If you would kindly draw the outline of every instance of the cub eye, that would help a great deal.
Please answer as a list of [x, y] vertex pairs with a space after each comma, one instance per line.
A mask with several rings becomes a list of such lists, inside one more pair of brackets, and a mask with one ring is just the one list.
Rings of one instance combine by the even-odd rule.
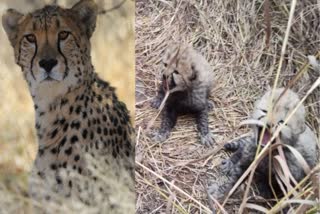
[[282, 124], [285, 122], [282, 120], [281, 120], [277, 123]]
[[194, 72], [190, 78], [191, 81], [196, 80], [197, 76]]
[[260, 110], [264, 113], [267, 113], [267, 111], [263, 109]]
[[59, 38], [59, 40], [66, 40], [68, 37], [70, 33], [71, 32], [63, 31], [61, 32], [60, 32], [58, 36]]
[[35, 35], [31, 34], [29, 34], [24, 37], [26, 38], [28, 42], [33, 43], [37, 42], [36, 41], [36, 39]]
[[174, 74], [178, 74], [180, 73], [176, 70], [174, 70], [173, 72]]
[[168, 64], [167, 63], [163, 63], [163, 64], [166, 68]]

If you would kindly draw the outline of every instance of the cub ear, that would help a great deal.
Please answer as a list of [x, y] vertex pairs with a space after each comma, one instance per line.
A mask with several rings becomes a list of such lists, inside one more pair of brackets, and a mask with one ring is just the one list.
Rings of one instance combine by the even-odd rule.
[[93, 0], [81, 0], [71, 8], [72, 11], [76, 13], [77, 20], [76, 21], [82, 24], [80, 25], [83, 26], [83, 29], [89, 39], [91, 37], [95, 29], [97, 16], [98, 10], [98, 8], [96, 4]]
[[2, 17], [2, 24], [5, 31], [7, 35], [12, 46], [14, 46], [16, 43], [18, 34], [18, 30], [19, 22], [24, 15], [13, 9], [8, 9]]

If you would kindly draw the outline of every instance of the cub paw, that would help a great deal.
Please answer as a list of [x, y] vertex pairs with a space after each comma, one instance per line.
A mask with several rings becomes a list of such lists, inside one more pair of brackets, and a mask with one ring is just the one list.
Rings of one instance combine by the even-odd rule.
[[212, 101], [208, 100], [207, 105], [208, 111], [212, 111], [214, 107], [214, 103]]
[[228, 175], [230, 171], [231, 170], [233, 165], [232, 161], [231, 161], [227, 159], [222, 161], [220, 166], [219, 168], [221, 169], [222, 173], [226, 174]]
[[167, 138], [168, 140], [170, 133], [168, 132], [164, 132], [156, 131], [150, 134], [151, 139], [155, 142], [164, 142]]
[[200, 140], [201, 144], [208, 146], [213, 146], [213, 145], [215, 142], [214, 138], [212, 134], [213, 133], [209, 133], [205, 135], [200, 135]]
[[229, 143], [226, 143], [224, 146], [225, 149], [229, 151], [234, 151], [238, 149], [238, 146], [233, 142]]
[[218, 183], [212, 183], [208, 188], [208, 193], [210, 196], [218, 201], [219, 201], [223, 200], [224, 196], [224, 192], [223, 191]]
[[160, 106], [162, 101], [157, 97], [155, 98], [154, 98], [151, 100], [150, 105], [152, 108], [158, 109]]

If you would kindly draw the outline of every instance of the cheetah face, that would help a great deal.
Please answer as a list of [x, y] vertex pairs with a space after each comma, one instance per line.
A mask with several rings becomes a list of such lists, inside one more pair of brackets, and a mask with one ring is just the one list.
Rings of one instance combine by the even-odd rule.
[[[268, 103], [271, 97], [271, 90], [264, 94], [262, 98], [256, 102], [252, 118], [260, 122], [255, 128], [255, 134], [258, 143], [259, 141], [263, 126], [266, 126], [265, 132], [262, 138], [262, 145], [264, 145], [271, 139], [272, 135], [278, 127], [280, 125], [284, 123], [284, 122], [291, 112], [299, 102], [298, 96], [293, 92], [289, 90], [278, 100], [281, 94], [284, 90], [284, 88], [280, 88], [275, 90], [273, 99], [272, 104], [273, 106], [272, 110], [271, 117], [267, 120]], [[303, 106], [300, 106], [293, 116], [291, 118], [283, 127], [280, 132], [280, 138], [283, 143], [289, 143], [293, 141], [300, 134], [305, 131], [305, 110]]]
[[4, 28], [14, 49], [16, 63], [21, 67], [25, 78], [28, 83], [32, 95], [36, 97], [41, 94], [45, 97], [55, 95], [57, 96], [62, 95], [76, 88], [85, 81], [88, 75], [86, 65], [90, 59], [90, 45], [89, 40], [93, 32], [96, 20], [97, 8], [94, 2], [90, 0], [82, 0], [70, 9], [65, 9], [52, 5], [47, 6], [41, 9], [25, 15], [18, 12], [13, 9], [9, 9], [2, 19]]
[[190, 51], [189, 47], [182, 47], [178, 45], [170, 45], [166, 50], [162, 60], [163, 64], [162, 81], [163, 87], [165, 91], [170, 90], [178, 91], [182, 91], [186, 90], [191, 87], [192, 81], [196, 79], [196, 75], [194, 69], [191, 59]]

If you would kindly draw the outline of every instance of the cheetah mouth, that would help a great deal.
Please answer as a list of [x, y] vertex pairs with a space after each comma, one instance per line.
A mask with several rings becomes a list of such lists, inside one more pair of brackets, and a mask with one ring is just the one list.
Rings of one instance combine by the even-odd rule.
[[59, 81], [53, 78], [48, 75], [48, 76], [41, 81], [42, 82], [48, 82]]
[[[269, 128], [267, 128], [265, 124], [259, 120], [249, 119], [250, 120], [246, 120], [240, 123], [240, 125], [249, 125], [253, 127], [254, 129], [254, 135], [257, 146], [258, 145], [261, 139], [261, 146], [266, 146], [268, 142], [272, 139], [273, 134]], [[271, 143], [271, 144], [275, 143], [275, 138]], [[264, 128], [264, 132], [263, 130]], [[262, 135], [263, 133], [263, 137]]]
[[171, 80], [167, 80], [169, 79], [164, 77], [163, 80], [163, 89], [164, 91], [168, 91], [174, 89], [176, 87], [176, 83], [174, 81], [172, 77]]
[[[264, 133], [263, 132], [263, 127], [259, 126], [258, 128], [257, 126], [257, 132], [258, 134], [257, 135], [256, 142], [258, 145], [261, 138], [261, 144], [262, 146], [266, 146], [268, 142], [272, 139], [272, 135], [273, 135], [268, 128], [265, 128]], [[271, 144], [275, 143], [275, 141], [274, 139], [271, 143]], [[263, 137], [262, 135], [263, 133]]]
[[42, 81], [54, 81], [54, 79], [49, 76]]

